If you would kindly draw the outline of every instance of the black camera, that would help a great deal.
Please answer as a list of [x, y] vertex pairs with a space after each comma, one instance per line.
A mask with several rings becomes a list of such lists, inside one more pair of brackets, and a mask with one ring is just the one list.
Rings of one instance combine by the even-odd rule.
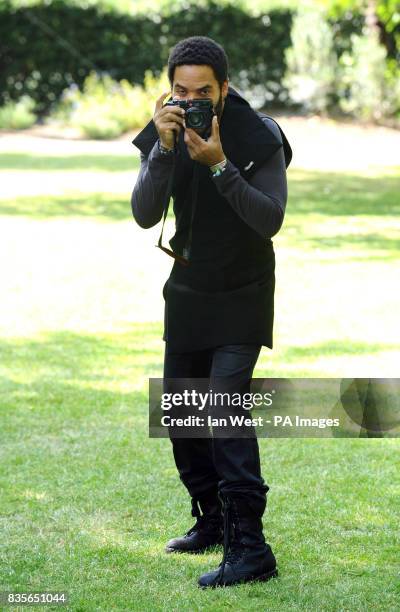
[[185, 110], [185, 121], [186, 127], [200, 131], [205, 135], [208, 131], [211, 134], [212, 119], [214, 115], [213, 104], [211, 99], [194, 99], [190, 100], [169, 100], [164, 106], [179, 106]]

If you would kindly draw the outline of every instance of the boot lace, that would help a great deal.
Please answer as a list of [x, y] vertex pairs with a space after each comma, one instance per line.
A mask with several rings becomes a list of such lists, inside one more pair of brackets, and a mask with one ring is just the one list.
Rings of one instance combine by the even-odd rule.
[[233, 545], [229, 548], [229, 549], [226, 556], [225, 562], [227, 563], [234, 564], [240, 560], [243, 552], [241, 548], [237, 546]]
[[207, 530], [213, 531], [217, 528], [219, 522], [217, 517], [205, 515], [201, 515], [197, 499], [192, 497], [192, 509], [191, 513], [193, 517], [196, 517], [196, 523], [188, 531], [185, 535], [188, 536], [200, 530], [208, 531]]
[[188, 536], [200, 530], [205, 527], [205, 517], [203, 516], [201, 516], [197, 518], [195, 525], [188, 530], [186, 534], [186, 536]]
[[226, 562], [232, 565], [239, 561], [243, 554], [243, 548], [240, 541], [240, 530], [239, 519], [234, 502], [233, 503], [227, 495], [224, 499], [224, 551], [223, 558], [219, 566], [219, 574], [217, 580], [218, 585], [223, 586], [223, 581]]

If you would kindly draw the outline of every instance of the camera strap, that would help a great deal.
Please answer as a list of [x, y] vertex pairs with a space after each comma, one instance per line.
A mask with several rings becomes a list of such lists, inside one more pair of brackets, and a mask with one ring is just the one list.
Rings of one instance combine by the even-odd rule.
[[197, 203], [198, 195], [198, 186], [199, 182], [198, 167], [197, 163], [195, 161], [193, 172], [192, 184], [191, 201], [191, 214], [189, 230], [188, 237], [187, 241], [183, 250], [183, 254], [189, 261], [192, 239], [192, 234], [194, 218]]
[[172, 250], [162, 245], [162, 239], [165, 221], [167, 217], [172, 189], [173, 180], [175, 172], [175, 158], [174, 156], [172, 170], [169, 179], [166, 192], [166, 197], [164, 203], [164, 210], [162, 226], [160, 236], [156, 246], [169, 255], [184, 265], [188, 265], [189, 261], [192, 239], [192, 233], [193, 223], [197, 202], [199, 178], [197, 164], [194, 164], [192, 183], [191, 202], [191, 216], [188, 237], [183, 250], [183, 257]]

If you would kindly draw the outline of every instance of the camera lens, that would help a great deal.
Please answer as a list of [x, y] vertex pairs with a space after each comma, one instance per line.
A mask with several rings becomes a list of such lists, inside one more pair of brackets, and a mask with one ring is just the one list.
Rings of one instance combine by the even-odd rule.
[[191, 127], [196, 128], [203, 127], [205, 123], [205, 116], [203, 112], [200, 112], [194, 109], [189, 109], [189, 111], [187, 111], [187, 125]]

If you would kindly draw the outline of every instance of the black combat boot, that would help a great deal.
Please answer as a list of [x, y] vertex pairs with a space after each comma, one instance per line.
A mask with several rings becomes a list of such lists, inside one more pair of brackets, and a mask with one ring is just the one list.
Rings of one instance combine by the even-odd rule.
[[198, 581], [198, 586], [202, 588], [222, 586], [229, 586], [240, 583], [252, 581], [265, 581], [278, 575], [278, 571], [276, 567], [276, 560], [270, 546], [265, 541], [262, 530], [262, 522], [261, 518], [267, 501], [249, 494], [221, 494], [224, 502], [224, 553], [222, 561], [217, 569], [201, 576]]
[[[196, 524], [182, 537], [175, 538], [169, 541], [166, 547], [166, 552], [177, 552], [200, 553], [217, 544], [223, 544], [223, 527], [222, 504], [217, 492], [217, 487], [199, 496], [192, 498], [192, 516], [197, 517]], [[204, 514], [200, 515], [199, 505]]]

